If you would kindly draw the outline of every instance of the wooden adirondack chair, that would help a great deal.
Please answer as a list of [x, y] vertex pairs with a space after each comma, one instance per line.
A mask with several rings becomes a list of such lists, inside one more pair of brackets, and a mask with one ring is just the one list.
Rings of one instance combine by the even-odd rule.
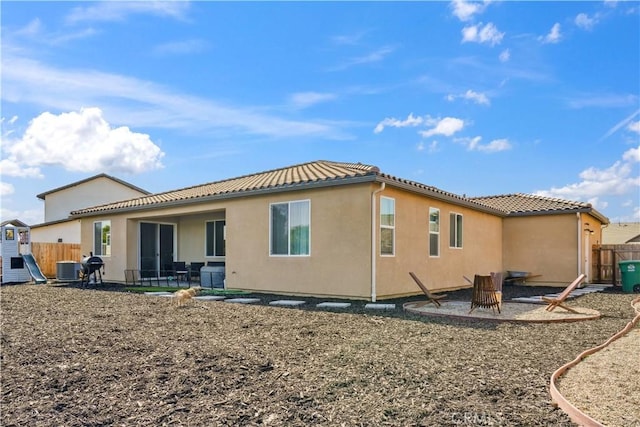
[[585, 274], [580, 274], [571, 284], [567, 286], [561, 294], [556, 298], [542, 297], [542, 300], [548, 304], [545, 311], [553, 311], [557, 307], [561, 307], [570, 312], [575, 313], [579, 313], [571, 308], [565, 305], [564, 302], [572, 291], [576, 289], [581, 282], [585, 280], [586, 276]]
[[500, 303], [497, 298], [496, 291], [493, 281], [493, 276], [487, 276], [475, 275], [473, 285], [471, 307], [469, 314], [477, 307], [490, 308], [495, 312], [496, 308], [500, 315], [501, 311]]
[[413, 272], [409, 272], [410, 275], [417, 284], [428, 299], [427, 303], [433, 303], [437, 307], [441, 306], [439, 300], [446, 297], [446, 294], [442, 294], [436, 295], [432, 294], [420, 280]]

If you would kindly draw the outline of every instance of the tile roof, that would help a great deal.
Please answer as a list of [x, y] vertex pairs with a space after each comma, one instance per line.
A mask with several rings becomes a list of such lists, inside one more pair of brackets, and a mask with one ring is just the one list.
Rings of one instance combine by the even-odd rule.
[[247, 196], [251, 194], [307, 188], [313, 186], [324, 186], [363, 182], [382, 182], [392, 186], [419, 193], [464, 206], [502, 216], [522, 214], [548, 213], [561, 211], [572, 212], [580, 211], [589, 212], [593, 211], [590, 204], [524, 194], [518, 194], [472, 198], [464, 197], [413, 181], [399, 178], [380, 172], [379, 167], [358, 163], [338, 162], [319, 160], [195, 186], [140, 197], [128, 200], [91, 207], [71, 212], [71, 216], [84, 216], [111, 211], [135, 210], [204, 201], [228, 197]]
[[374, 181], [379, 169], [374, 166], [357, 163], [349, 163], [326, 161], [321, 160], [267, 171], [166, 192], [154, 194], [124, 201], [91, 207], [71, 212], [71, 215], [83, 215], [106, 211], [122, 210], [156, 206], [161, 204], [186, 202], [192, 200], [212, 198], [223, 196], [237, 195], [259, 191], [267, 191], [271, 189], [282, 189], [320, 183], [335, 184], [342, 180], [371, 177], [370, 181]]
[[560, 213], [565, 212], [590, 212], [607, 224], [608, 220], [601, 214], [592, 208], [592, 204], [576, 201], [571, 201], [555, 198], [541, 196], [530, 194], [517, 193], [515, 194], [500, 195], [470, 198], [474, 201], [501, 210], [511, 216], [523, 215], [540, 214]]

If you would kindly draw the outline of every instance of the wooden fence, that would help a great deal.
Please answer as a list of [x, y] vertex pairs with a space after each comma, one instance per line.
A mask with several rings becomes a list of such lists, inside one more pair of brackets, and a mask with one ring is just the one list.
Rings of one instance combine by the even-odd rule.
[[640, 260], [640, 245], [636, 244], [621, 244], [617, 245], [594, 245], [592, 251], [592, 281], [599, 283], [608, 283], [616, 285], [620, 285], [621, 281], [621, 275], [618, 264], [620, 261], [629, 260]]
[[70, 261], [81, 262], [82, 258], [81, 249], [81, 244], [59, 243], [45, 243], [31, 242], [31, 251], [43, 274], [48, 278], [55, 278], [57, 273], [57, 262], [62, 261]]

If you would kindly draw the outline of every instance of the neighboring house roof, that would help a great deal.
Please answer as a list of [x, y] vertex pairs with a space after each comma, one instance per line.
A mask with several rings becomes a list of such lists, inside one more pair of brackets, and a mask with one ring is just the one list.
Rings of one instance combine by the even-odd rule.
[[583, 212], [589, 213], [605, 224], [609, 223], [608, 219], [603, 215], [593, 208], [591, 204], [587, 203], [560, 199], [529, 194], [518, 193], [512, 194], [471, 198], [473, 200], [506, 212], [510, 216], [539, 215], [564, 213]]
[[640, 243], [640, 222], [634, 222], [630, 223], [612, 223], [610, 224], [602, 230], [602, 244], [615, 244], [636, 243]]
[[28, 225], [21, 221], [17, 219], [11, 219], [13, 220], [8, 220], [1, 223], [0, 226], [3, 227], [7, 225], [12, 225], [16, 227], [28, 227]]
[[47, 191], [37, 195], [37, 198], [44, 200], [47, 195], [61, 191], [82, 184], [101, 178], [106, 178], [144, 194], [150, 194], [150, 192], [133, 185], [127, 182], [114, 177], [104, 173], [102, 173], [76, 182]]
[[136, 198], [82, 209], [71, 212], [72, 217], [87, 216], [108, 211], [117, 212], [156, 208], [173, 205], [181, 205], [218, 199], [247, 196], [257, 194], [295, 190], [316, 187], [334, 186], [362, 182], [380, 182], [462, 205], [499, 215], [504, 214], [500, 210], [436, 188], [415, 182], [394, 177], [380, 172], [379, 167], [357, 163], [346, 163], [320, 160], [239, 177]]

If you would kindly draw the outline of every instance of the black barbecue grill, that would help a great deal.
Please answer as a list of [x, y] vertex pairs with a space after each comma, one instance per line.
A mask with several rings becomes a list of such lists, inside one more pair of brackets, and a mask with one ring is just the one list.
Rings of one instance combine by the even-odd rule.
[[93, 255], [91, 252], [89, 257], [84, 256], [81, 262], [82, 270], [82, 279], [81, 283], [83, 286], [90, 283], [90, 276], [93, 275], [93, 282], [97, 284], [99, 278], [101, 284], [103, 283], [102, 278], [102, 274], [100, 270], [104, 268], [104, 263], [101, 258]]

